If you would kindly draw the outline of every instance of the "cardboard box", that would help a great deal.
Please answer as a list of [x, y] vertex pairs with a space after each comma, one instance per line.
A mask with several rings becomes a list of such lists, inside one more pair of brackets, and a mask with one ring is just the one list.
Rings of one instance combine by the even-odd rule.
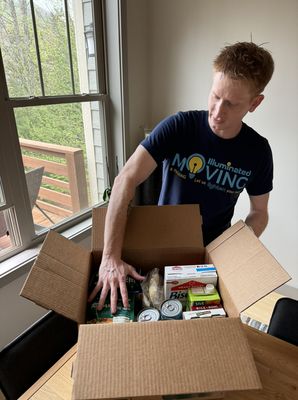
[[228, 318], [218, 318], [183, 321], [163, 321], [146, 324], [126, 324], [84, 325], [85, 318], [88, 284], [91, 268], [99, 265], [103, 244], [105, 208], [95, 208], [93, 214], [92, 252], [88, 251], [52, 231], [48, 234], [41, 251], [26, 280], [21, 295], [44, 307], [51, 309], [82, 324], [79, 331], [78, 350], [74, 376], [73, 399], [154, 398], [158, 399], [195, 394], [207, 399], [208, 393], [259, 389], [261, 385], [249, 346], [241, 326], [239, 314], [252, 304], [291, 278], [246, 225], [241, 220], [226, 231], [204, 249], [202, 244], [201, 221], [198, 205], [182, 205], [177, 206], [145, 206], [132, 208], [129, 215], [123, 250], [123, 259], [146, 273], [149, 269], [176, 264], [212, 263], [216, 266], [218, 274], [218, 286]]

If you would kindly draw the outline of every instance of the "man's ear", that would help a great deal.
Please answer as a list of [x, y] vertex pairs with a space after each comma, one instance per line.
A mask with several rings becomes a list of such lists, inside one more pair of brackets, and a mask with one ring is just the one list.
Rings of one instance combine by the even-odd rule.
[[260, 104], [263, 100], [264, 99], [264, 95], [261, 94], [257, 96], [253, 99], [251, 106], [251, 109], [250, 107], [249, 112], [253, 112]]

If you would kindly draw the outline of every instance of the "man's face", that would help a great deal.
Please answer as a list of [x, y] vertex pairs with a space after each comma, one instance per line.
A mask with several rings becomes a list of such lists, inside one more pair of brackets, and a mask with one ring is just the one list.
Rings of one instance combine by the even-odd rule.
[[215, 72], [214, 75], [213, 84], [209, 96], [208, 105], [209, 115], [208, 119], [210, 127], [215, 134], [223, 138], [229, 139], [235, 137], [240, 131], [242, 124], [242, 120], [249, 111], [253, 112], [263, 99], [263, 95], [257, 95], [253, 93], [249, 86], [245, 81], [232, 79], [228, 77], [221, 72]]

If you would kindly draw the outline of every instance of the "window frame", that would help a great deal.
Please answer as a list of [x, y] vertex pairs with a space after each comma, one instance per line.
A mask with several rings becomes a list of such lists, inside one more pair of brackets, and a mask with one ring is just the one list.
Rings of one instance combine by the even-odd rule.
[[[6, 210], [7, 208], [14, 207], [19, 227], [19, 233], [22, 240], [22, 245], [0, 256], [0, 261], [7, 259], [29, 247], [36, 245], [44, 239], [48, 229], [39, 234], [35, 232], [23, 165], [22, 158], [14, 112], [14, 108], [23, 107], [68, 103], [97, 101], [102, 103], [104, 115], [105, 137], [106, 141], [105, 145], [107, 160], [110, 160], [112, 156], [115, 152], [111, 150], [112, 142], [109, 137], [109, 104], [110, 100], [107, 91], [108, 83], [105, 40], [105, 8], [106, 2], [103, 0], [92, 0], [94, 24], [94, 32], [96, 48], [96, 64], [102, 66], [97, 71], [98, 93], [94, 94], [79, 94], [55, 96], [44, 96], [28, 98], [9, 98], [8, 88], [6, 82], [4, 67], [0, 48], [0, 127], [2, 144], [0, 147], [0, 167], [2, 182], [6, 203], [4, 206], [0, 206], [0, 211]], [[92, 207], [70, 218], [66, 221], [56, 224], [51, 229], [61, 232], [77, 224], [91, 216]], [[113, 180], [114, 174], [113, 168], [111, 171]], [[119, 9], [123, 5], [118, 5]]]

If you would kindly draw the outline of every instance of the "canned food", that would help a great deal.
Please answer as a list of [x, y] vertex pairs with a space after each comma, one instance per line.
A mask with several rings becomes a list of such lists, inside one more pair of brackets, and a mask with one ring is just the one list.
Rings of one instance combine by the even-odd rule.
[[175, 319], [182, 319], [182, 303], [178, 300], [169, 299], [169, 300], [164, 301], [161, 306], [161, 318], [162, 320]]
[[158, 309], [152, 308], [148, 308], [141, 310], [137, 317], [137, 321], [140, 322], [152, 322], [160, 320], [160, 313]]

